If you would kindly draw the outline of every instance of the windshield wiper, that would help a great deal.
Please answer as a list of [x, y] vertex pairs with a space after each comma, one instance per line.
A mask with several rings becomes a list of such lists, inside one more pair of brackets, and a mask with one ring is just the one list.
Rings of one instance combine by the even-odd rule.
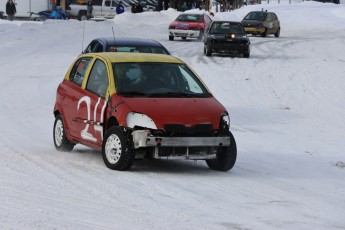
[[170, 97], [187, 98], [196, 98], [194, 97], [200, 98], [207, 97], [207, 95], [203, 94], [188, 93], [178, 92], [168, 92], [164, 93], [155, 93], [151, 94], [151, 97]]
[[143, 93], [145, 92], [134, 91], [130, 91], [128, 92], [119, 92], [118, 95], [126, 97], [132, 97], [137, 96], [146, 97], [150, 97], [151, 95], [152, 94]]

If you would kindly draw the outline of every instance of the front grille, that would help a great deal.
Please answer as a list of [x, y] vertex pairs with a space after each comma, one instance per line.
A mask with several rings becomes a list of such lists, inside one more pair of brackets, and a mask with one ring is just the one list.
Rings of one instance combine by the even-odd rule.
[[181, 124], [165, 124], [164, 127], [166, 136], [177, 137], [206, 137], [213, 136], [213, 129], [211, 124], [199, 124], [189, 127], [186, 126]]

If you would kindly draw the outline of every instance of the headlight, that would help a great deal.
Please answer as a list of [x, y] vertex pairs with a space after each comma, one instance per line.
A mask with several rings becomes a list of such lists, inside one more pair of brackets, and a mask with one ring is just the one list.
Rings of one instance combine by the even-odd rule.
[[228, 130], [230, 126], [230, 118], [228, 112], [224, 111], [221, 115], [220, 124], [220, 130]]
[[157, 127], [153, 120], [146, 115], [144, 114], [132, 112], [131, 112], [127, 114], [126, 121], [128, 127], [133, 128], [136, 126], [138, 126], [151, 129], [157, 129]]

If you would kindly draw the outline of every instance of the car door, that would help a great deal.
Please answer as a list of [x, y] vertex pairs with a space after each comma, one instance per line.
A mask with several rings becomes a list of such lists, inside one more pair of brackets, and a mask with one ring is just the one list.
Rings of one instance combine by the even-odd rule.
[[109, 73], [107, 65], [105, 61], [100, 59], [95, 59], [89, 72], [85, 86], [83, 95], [78, 102], [77, 107], [77, 129], [80, 137], [82, 141], [89, 143], [89, 144], [99, 148], [101, 147], [103, 138], [103, 129], [104, 117], [107, 105], [106, 96], [108, 90], [109, 84]]
[[268, 33], [273, 33], [274, 29], [274, 27], [273, 18], [271, 13], [268, 13], [267, 16], [267, 29]]
[[280, 23], [276, 14], [274, 13], [272, 13], [273, 26], [274, 30], [273, 33], [275, 33], [279, 30], [280, 26]]
[[68, 128], [68, 132], [74, 137], [79, 138], [79, 136], [75, 122], [76, 122], [77, 106], [78, 101], [83, 97], [83, 91], [82, 86], [89, 67], [89, 65], [92, 59], [91, 57], [85, 57], [77, 60], [73, 66], [69, 75], [67, 79], [62, 83], [64, 83], [61, 88], [61, 105], [63, 109], [63, 115], [65, 119], [66, 125]]
[[115, 17], [116, 13], [116, 1], [114, 0], [105, 0], [104, 3], [102, 10], [101, 16], [105, 18], [107, 18], [111, 19]]

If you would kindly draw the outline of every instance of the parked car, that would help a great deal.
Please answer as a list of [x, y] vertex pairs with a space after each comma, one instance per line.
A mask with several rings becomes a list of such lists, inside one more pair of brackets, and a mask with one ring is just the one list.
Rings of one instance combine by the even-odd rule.
[[150, 53], [165, 54], [170, 55], [169, 51], [160, 43], [154, 40], [149, 39], [121, 37], [111, 37], [107, 38], [99, 38], [92, 40], [83, 52], [83, 53], [104, 52], [127, 52], [146, 53]]
[[175, 37], [180, 37], [183, 39], [191, 38], [195, 38], [199, 40], [202, 40], [205, 31], [212, 21], [212, 19], [204, 12], [200, 12], [202, 13], [183, 13], [178, 16], [169, 26], [169, 39], [170, 41], [174, 40]]
[[216, 53], [237, 54], [241, 54], [248, 59], [250, 55], [250, 41], [246, 34], [243, 26], [241, 22], [225, 21], [213, 21], [211, 25], [208, 29], [205, 34], [204, 41], [204, 54], [207, 56], [211, 56], [213, 52]]
[[267, 35], [272, 34], [276, 37], [279, 37], [281, 28], [280, 27], [280, 22], [276, 14], [272, 12], [262, 11], [252, 11], [247, 14], [242, 21], [242, 23], [244, 26], [245, 30], [247, 34], [257, 35], [261, 35], [262, 37], [266, 37]]
[[179, 59], [170, 55], [139, 53], [122, 53], [105, 52], [84, 54], [78, 57], [71, 65], [57, 91], [54, 112], [55, 119], [53, 131], [53, 138], [56, 149], [60, 151], [71, 151], [76, 144], [82, 144], [101, 151], [104, 162], [107, 167], [114, 170], [126, 170], [130, 168], [136, 158], [142, 158], [206, 160], [208, 167], [214, 170], [227, 171], [234, 166], [237, 155], [236, 142], [230, 130], [230, 120], [228, 112], [207, 88], [194, 71], [185, 63]]
[[[116, 13], [115, 9], [119, 2], [120, 1], [112, 0], [93, 0], [92, 3], [93, 5], [92, 16], [102, 17], [108, 19], [112, 19], [115, 17]], [[87, 20], [87, 0], [81, 1], [75, 0], [71, 0], [71, 4], [69, 6], [70, 9], [68, 13], [71, 17], [75, 17], [79, 20]], [[129, 5], [124, 1], [123, 0], [124, 7], [128, 7]]]

